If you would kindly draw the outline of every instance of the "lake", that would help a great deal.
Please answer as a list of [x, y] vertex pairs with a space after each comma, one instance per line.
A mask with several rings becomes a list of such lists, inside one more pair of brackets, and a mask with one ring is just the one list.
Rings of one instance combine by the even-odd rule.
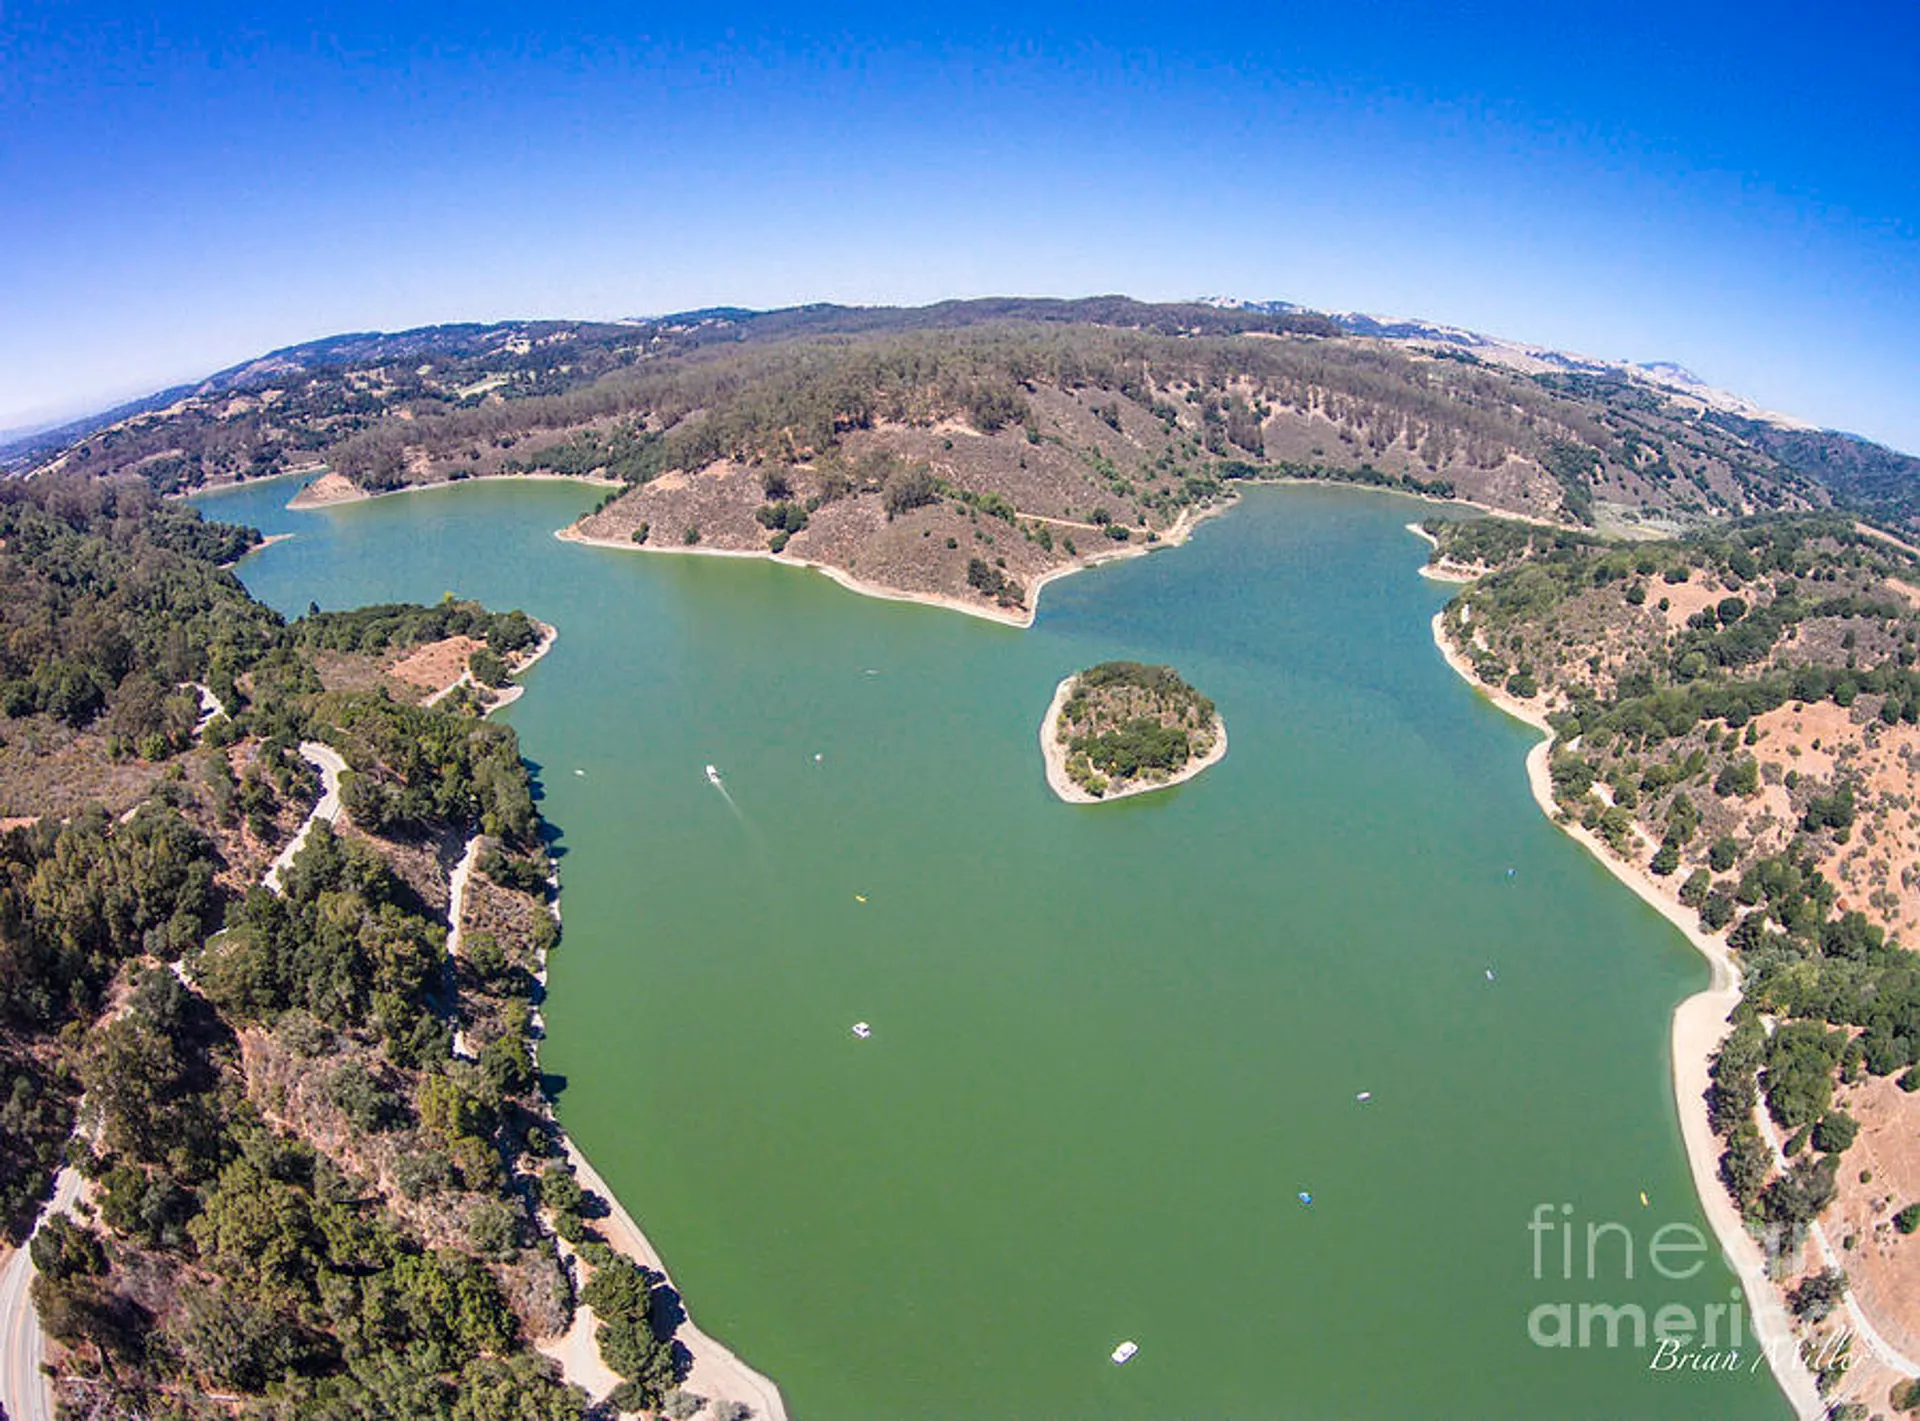
[[[1647, 1250], [1662, 1227], [1707, 1231], [1690, 1185], [1669, 1084], [1669, 1014], [1707, 973], [1680, 936], [1538, 813], [1521, 762], [1534, 737], [1473, 694], [1440, 660], [1428, 620], [1452, 592], [1416, 575], [1426, 549], [1402, 527], [1431, 506], [1356, 489], [1256, 488], [1184, 546], [1052, 583], [1031, 630], [850, 594], [810, 571], [747, 560], [635, 554], [563, 544], [550, 536], [600, 495], [565, 483], [481, 483], [294, 514], [283, 481], [204, 497], [207, 514], [297, 535], [240, 564], [249, 588], [285, 613], [456, 593], [556, 623], [562, 636], [511, 711], [561, 850], [566, 937], [553, 959], [542, 1068], [563, 1079], [559, 1115], [662, 1251], [702, 1325], [779, 1383], [796, 1418], [1781, 1417], [1789, 1413], [1766, 1370], [1656, 1373], [1627, 1330], [1558, 1349], [1529, 1340], [1535, 1309], [1598, 1302], [1701, 1311], [1739, 1296], [1717, 1253], [1664, 1277]], [[1036, 727], [1063, 675], [1116, 656], [1170, 664], [1218, 704], [1231, 736], [1227, 760], [1181, 788], [1108, 806], [1068, 807], [1045, 789]], [[1107, 1359], [1123, 1338], [1141, 1345], [1124, 1368]], [[1613, 1222], [1592, 1262], [1586, 1226]]]

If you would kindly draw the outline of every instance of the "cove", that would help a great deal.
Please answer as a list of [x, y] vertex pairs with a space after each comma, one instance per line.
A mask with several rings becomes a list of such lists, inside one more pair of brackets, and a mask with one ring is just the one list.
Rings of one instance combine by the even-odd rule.
[[[1705, 967], [1672, 930], [1538, 813], [1521, 766], [1533, 736], [1476, 697], [1440, 661], [1427, 622], [1451, 593], [1416, 576], [1425, 549], [1402, 528], [1430, 506], [1349, 489], [1255, 489], [1183, 547], [1054, 582], [1030, 631], [846, 593], [814, 573], [752, 561], [646, 556], [561, 544], [550, 535], [599, 496], [564, 484], [479, 484], [294, 514], [285, 482], [203, 497], [206, 513], [296, 535], [239, 565], [251, 590], [286, 613], [456, 592], [556, 623], [562, 637], [511, 711], [561, 845], [566, 938], [553, 963], [542, 1068], [565, 1079], [560, 1116], [670, 1262], [701, 1325], [777, 1381], [797, 1417], [1783, 1417], [1767, 1367], [1654, 1372], [1655, 1342], [1538, 1347], [1528, 1331], [1537, 1307], [1728, 1307], [1737, 1288], [1713, 1250], [1689, 1278], [1661, 1277], [1647, 1253], [1662, 1225], [1705, 1229], [1680, 1148], [1667, 1059], [1671, 1006], [1705, 981]], [[1044, 785], [1035, 728], [1061, 676], [1114, 657], [1168, 662], [1217, 701], [1233, 740], [1228, 759], [1188, 786], [1111, 806], [1065, 806]], [[1528, 1232], [1543, 1203], [1574, 1224], [1619, 1223], [1595, 1254]], [[1107, 1353], [1128, 1337], [1142, 1350], [1122, 1368]]]

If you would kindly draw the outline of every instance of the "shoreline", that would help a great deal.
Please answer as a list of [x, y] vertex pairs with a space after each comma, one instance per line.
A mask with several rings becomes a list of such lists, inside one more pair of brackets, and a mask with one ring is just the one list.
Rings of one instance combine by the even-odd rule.
[[1720, 1145], [1710, 1126], [1705, 1096], [1710, 1080], [1710, 1060], [1730, 1030], [1728, 1018], [1742, 998], [1739, 969], [1725, 943], [1705, 933], [1682, 906], [1664, 895], [1646, 870], [1616, 858], [1596, 836], [1577, 822], [1562, 820], [1553, 798], [1549, 762], [1554, 735], [1544, 713], [1499, 689], [1484, 686], [1446, 636], [1444, 608], [1431, 619], [1432, 637], [1446, 664], [1476, 693], [1503, 712], [1543, 734], [1525, 759], [1528, 784], [1534, 800], [1548, 820], [1584, 847], [1603, 867], [1676, 928], [1709, 964], [1710, 983], [1675, 1006], [1670, 1029], [1671, 1075], [1682, 1140], [1696, 1194], [1727, 1263], [1740, 1282], [1747, 1299], [1751, 1334], [1765, 1355], [1783, 1395], [1801, 1421], [1818, 1421], [1828, 1407], [1804, 1361], [1786, 1309], [1769, 1276], [1760, 1246], [1749, 1233], [1718, 1175]]
[[[397, 488], [372, 492], [359, 488], [344, 476], [322, 471], [318, 476], [295, 493], [284, 506], [291, 511], [307, 511], [441, 489], [493, 482], [535, 481], [572, 483], [598, 487], [625, 488], [621, 481], [590, 475], [573, 475], [548, 472], [533, 472], [489, 474], [403, 485]], [[336, 478], [340, 481], [321, 494], [311, 494], [314, 488], [329, 478]], [[351, 492], [337, 491], [344, 484]], [[296, 475], [286, 474], [278, 477], [290, 478]]]
[[[558, 638], [558, 627], [528, 618], [540, 631], [540, 637], [532, 651], [509, 668], [509, 675], [514, 678], [522, 676], [549, 653]], [[525, 693], [525, 686], [516, 679], [505, 686], [484, 688], [492, 698], [481, 711], [482, 720], [517, 702]], [[424, 708], [430, 708], [462, 686], [475, 685], [470, 668], [463, 668], [455, 680], [435, 691], [419, 703]]]
[[[692, 1362], [682, 1388], [713, 1400], [734, 1400], [751, 1406], [754, 1421], [789, 1421], [779, 1386], [750, 1366], [722, 1343], [699, 1329], [687, 1304], [656, 1249], [569, 1134], [561, 1131], [566, 1157], [582, 1187], [607, 1201], [609, 1216], [591, 1222], [617, 1252], [662, 1275], [680, 1297], [685, 1316], [674, 1336], [686, 1347]], [[575, 1316], [591, 1316], [591, 1310], [577, 1300]], [[590, 1339], [595, 1365], [600, 1365], [596, 1342]]]
[[1134, 543], [1103, 550], [1039, 575], [1030, 589], [1028, 607], [1019, 611], [965, 601], [947, 594], [900, 589], [861, 579], [849, 570], [819, 560], [762, 549], [737, 549], [692, 545], [636, 544], [580, 532], [578, 521], [553, 533], [560, 541], [621, 552], [759, 559], [780, 565], [814, 570], [850, 592], [878, 600], [907, 603], [950, 610], [1018, 629], [1031, 628], [1037, 617], [1041, 593], [1048, 584], [1083, 570], [1184, 545], [1199, 524], [1230, 510], [1237, 500], [1231, 497], [1201, 510], [1185, 509], [1156, 543]]
[[1228, 740], [1224, 719], [1217, 711], [1214, 717], [1215, 743], [1204, 757], [1187, 765], [1164, 781], [1137, 783], [1117, 792], [1099, 796], [1091, 795], [1072, 780], [1066, 769], [1067, 756], [1057, 737], [1058, 718], [1072, 685], [1078, 677], [1077, 671], [1064, 679], [1058, 685], [1040, 726], [1040, 743], [1048, 786], [1059, 800], [1076, 805], [1110, 803], [1171, 788], [1191, 780], [1226, 757]]
[[[556, 1101], [547, 1099], [548, 1117], [579, 1183], [605, 1200], [609, 1216], [595, 1221], [610, 1248], [663, 1276], [680, 1297], [684, 1317], [674, 1336], [686, 1347], [691, 1363], [682, 1388], [713, 1399], [746, 1403], [759, 1421], [789, 1421], [777, 1383], [744, 1362], [734, 1351], [696, 1326], [690, 1305], [673, 1281], [660, 1254], [558, 1117]], [[560, 1364], [564, 1379], [584, 1387], [597, 1403], [621, 1380], [600, 1358], [591, 1310], [576, 1293], [574, 1322], [565, 1333], [535, 1341], [536, 1349]], [[559, 638], [558, 626], [534, 620], [542, 635], [533, 650], [511, 670], [514, 677], [521, 677], [549, 653]], [[480, 713], [483, 720], [516, 702], [527, 690], [517, 679]], [[560, 885], [555, 872], [551, 910], [556, 922], [560, 916]], [[465, 672], [436, 695], [444, 695], [470, 678]], [[456, 912], [449, 941], [450, 954], [460, 931]], [[542, 958], [538, 979], [544, 991], [547, 980], [547, 964]], [[544, 1013], [536, 1006], [534, 1022], [544, 1024]], [[537, 1064], [539, 1037], [530, 1040]], [[556, 1240], [569, 1258], [574, 1252], [562, 1241]], [[471, 844], [462, 868], [472, 862]]]

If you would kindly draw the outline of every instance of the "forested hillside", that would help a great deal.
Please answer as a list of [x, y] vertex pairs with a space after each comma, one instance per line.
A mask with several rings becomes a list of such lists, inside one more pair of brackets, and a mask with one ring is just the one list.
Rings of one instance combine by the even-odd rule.
[[[587, 1401], [532, 1344], [568, 1329], [580, 1281], [600, 1305], [602, 1355], [627, 1382], [620, 1403], [656, 1406], [686, 1370], [670, 1291], [610, 1251], [593, 1230], [594, 1204], [570, 1177], [530, 1053], [537, 982], [557, 938], [540, 824], [513, 731], [478, 718], [478, 692], [451, 694], [429, 709], [374, 683], [381, 668], [434, 647], [476, 648], [510, 667], [538, 634], [528, 617], [457, 603], [314, 615], [287, 626], [218, 566], [258, 540], [130, 485], [63, 475], [0, 484], [0, 574], [6, 581], [0, 892], [0, 1220], [8, 1244], [24, 1239], [63, 1160], [84, 1177], [84, 1207], [51, 1217], [33, 1239], [34, 1298], [50, 1338], [59, 1399], [77, 1415], [579, 1418]], [[285, 872], [265, 874], [319, 795], [309, 741], [345, 760], [341, 818], [317, 823]], [[455, 902], [450, 869], [469, 848], [479, 867]]]
[[1112, 296], [1079, 301], [993, 299], [911, 309], [816, 306], [764, 313], [725, 308], [625, 323], [526, 322], [339, 337], [271, 353], [92, 430], [65, 432], [18, 457], [22, 468], [139, 476], [158, 492], [292, 471], [333, 472], [332, 493], [379, 492], [411, 484], [519, 472], [595, 475], [632, 487], [582, 527], [585, 535], [658, 548], [754, 549], [825, 564], [869, 583], [1021, 613], [1040, 579], [1133, 540], [1160, 541], [1243, 478], [1332, 477], [1475, 500], [1496, 509], [1569, 524], [1672, 532], [1762, 511], [1839, 504], [1899, 522], [1914, 512], [1900, 484], [1913, 462], [1872, 445], [1726, 415], [1633, 372], [1548, 368], [1532, 374], [1486, 362], [1461, 345], [1359, 336], [1313, 311], [1146, 304]]
[[1920, 932], [1920, 557], [1833, 514], [1740, 521], [1687, 539], [1624, 545], [1574, 533], [1491, 521], [1431, 524], [1436, 561], [1485, 573], [1445, 610], [1442, 632], [1485, 685], [1550, 718], [1555, 733], [1549, 773], [1559, 814], [1591, 830], [1613, 855], [1647, 873], [1711, 935], [1723, 935], [1745, 975], [1746, 997], [1715, 1066], [1710, 1120], [1724, 1141], [1720, 1177], [1744, 1214], [1773, 1241], [1786, 1279], [1807, 1270], [1807, 1310], [1825, 1316], [1840, 1283], [1806, 1247], [1805, 1225], [1824, 1214], [1833, 1222], [1846, 1274], [1891, 1329], [1911, 1328], [1920, 1242], [1907, 1240], [1920, 1203], [1920, 1170], [1910, 1147], [1920, 1106], [1920, 968], [1911, 950]]

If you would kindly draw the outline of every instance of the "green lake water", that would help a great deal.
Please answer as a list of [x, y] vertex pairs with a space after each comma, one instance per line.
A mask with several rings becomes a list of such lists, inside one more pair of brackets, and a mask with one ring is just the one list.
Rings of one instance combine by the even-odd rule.
[[[1693, 1278], [1659, 1277], [1645, 1250], [1663, 1224], [1706, 1229], [1689, 1182], [1669, 1086], [1669, 1013], [1707, 974], [1683, 940], [1537, 812], [1521, 765], [1532, 736], [1471, 693], [1439, 659], [1427, 624], [1450, 591], [1416, 576], [1425, 550], [1402, 526], [1431, 510], [1407, 500], [1340, 489], [1255, 489], [1185, 546], [1053, 583], [1030, 631], [849, 594], [814, 573], [752, 561], [642, 555], [563, 544], [550, 536], [598, 495], [562, 484], [479, 484], [295, 515], [284, 481], [203, 498], [207, 513], [298, 535], [240, 565], [254, 592], [286, 613], [456, 592], [557, 623], [562, 638], [511, 712], [560, 841], [566, 934], [553, 961], [542, 1067], [564, 1079], [560, 1116], [664, 1253], [701, 1324], [779, 1382], [796, 1418], [1780, 1417], [1789, 1413], [1766, 1371], [1659, 1373], [1631, 1342], [1544, 1350], [1527, 1333], [1536, 1306], [1596, 1302], [1703, 1308], [1738, 1295], [1717, 1256]], [[1045, 789], [1036, 726], [1060, 677], [1113, 656], [1170, 662], [1219, 704], [1232, 740], [1227, 760], [1178, 790], [1110, 806], [1067, 807]], [[1526, 1226], [1540, 1203], [1627, 1226], [1638, 1256], [1629, 1282], [1611, 1233], [1589, 1278], [1583, 1232], [1566, 1279], [1558, 1233], [1537, 1241]], [[1142, 1351], [1124, 1368], [1106, 1354], [1130, 1337]]]

